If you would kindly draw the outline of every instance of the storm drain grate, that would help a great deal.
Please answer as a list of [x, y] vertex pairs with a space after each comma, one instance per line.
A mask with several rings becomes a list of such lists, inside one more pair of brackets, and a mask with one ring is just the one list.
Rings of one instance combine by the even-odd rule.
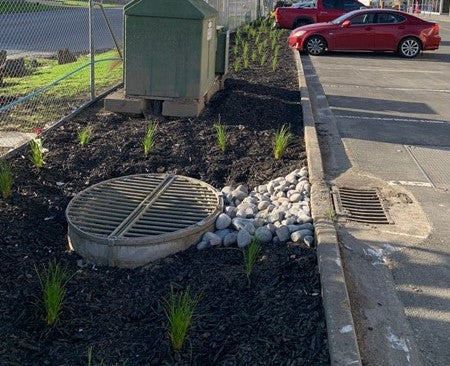
[[[156, 246], [160, 252], [168, 252], [162, 249], [166, 244], [181, 243], [184, 248], [194, 243], [202, 233], [210, 229], [216, 218], [223, 210], [222, 198], [213, 187], [201, 181], [183, 176], [154, 174], [144, 174], [117, 178], [97, 184], [78, 194], [70, 203], [66, 211], [66, 215], [69, 227], [69, 238], [74, 249], [86, 254], [92, 260], [102, 263], [106, 261], [93, 257], [100, 256], [103, 248], [95, 248], [95, 246], [105, 246], [115, 248], [116, 256], [123, 252], [124, 247], [135, 248], [131, 251], [137, 252], [137, 247]], [[112, 249], [107, 252], [110, 257]], [[111, 264], [111, 257], [107, 262]], [[121, 261], [117, 258], [112, 261]], [[145, 262], [142, 257], [140, 262]]]
[[373, 189], [364, 190], [340, 187], [340, 188], [334, 186], [332, 191], [336, 212], [341, 216], [345, 217], [349, 220], [363, 223], [378, 224], [392, 224], [393, 222], [385, 210], [381, 202], [380, 196], [377, 190]]

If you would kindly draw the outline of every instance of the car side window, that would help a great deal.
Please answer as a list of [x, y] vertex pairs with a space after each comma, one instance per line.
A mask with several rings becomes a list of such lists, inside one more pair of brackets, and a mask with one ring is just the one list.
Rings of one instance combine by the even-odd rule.
[[352, 0], [343, 0], [343, 6], [345, 11], [351, 11], [360, 9], [361, 5], [358, 1]]
[[392, 13], [385, 12], [381, 13], [381, 12], [377, 14], [377, 23], [380, 24], [391, 24], [400, 23], [404, 21], [405, 19], [403, 16]]
[[350, 19], [352, 25], [358, 25], [373, 24], [374, 22], [375, 15], [372, 11], [371, 13], [366, 13], [360, 14], [355, 16]]
[[340, 0], [323, 0], [323, 7], [327, 9], [341, 9], [342, 7], [342, 1]]

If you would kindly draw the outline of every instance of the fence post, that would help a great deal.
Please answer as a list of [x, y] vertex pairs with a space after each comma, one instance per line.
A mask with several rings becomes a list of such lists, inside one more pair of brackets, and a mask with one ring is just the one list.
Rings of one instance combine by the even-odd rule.
[[89, 39], [90, 61], [90, 96], [92, 101], [95, 97], [95, 56], [93, 32], [93, 10], [94, 5], [93, 0], [89, 0]]

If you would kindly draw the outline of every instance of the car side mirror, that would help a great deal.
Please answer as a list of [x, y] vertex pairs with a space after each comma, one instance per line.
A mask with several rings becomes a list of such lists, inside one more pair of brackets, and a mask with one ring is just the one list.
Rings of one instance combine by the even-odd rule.
[[351, 21], [350, 20], [346, 20], [342, 23], [341, 27], [346, 28], [347, 28], [351, 25]]

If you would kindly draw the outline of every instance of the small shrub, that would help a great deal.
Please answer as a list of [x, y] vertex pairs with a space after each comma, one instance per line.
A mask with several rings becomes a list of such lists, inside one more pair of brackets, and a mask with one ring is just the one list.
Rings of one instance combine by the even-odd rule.
[[42, 299], [41, 299], [45, 314], [45, 318], [47, 325], [51, 326], [55, 325], [58, 320], [64, 301], [66, 293], [66, 286], [68, 279], [68, 275], [66, 269], [61, 267], [56, 261], [50, 261], [47, 267], [44, 266], [43, 270], [40, 272], [36, 269], [40, 286], [42, 290]]
[[200, 295], [191, 298], [190, 289], [188, 286], [186, 291], [176, 295], [171, 287], [169, 299], [165, 301], [164, 311], [168, 322], [168, 331], [172, 346], [175, 351], [181, 350], [185, 341], [188, 332], [191, 325], [195, 309], [200, 299]]
[[3, 199], [7, 199], [11, 194], [12, 190], [13, 178], [11, 170], [9, 164], [5, 161], [1, 161], [0, 164], [0, 192]]
[[276, 133], [274, 137], [273, 144], [274, 157], [277, 161], [278, 160], [284, 155], [287, 148], [292, 142], [293, 140], [293, 136], [289, 131], [288, 127], [284, 124]]
[[92, 134], [93, 130], [91, 126], [86, 126], [79, 131], [78, 136], [78, 140], [81, 146], [84, 147], [88, 145], [92, 136]]
[[41, 168], [44, 164], [44, 150], [42, 146], [42, 140], [39, 138], [35, 138], [30, 141], [31, 159], [31, 160], [36, 168]]
[[248, 279], [249, 279], [251, 275], [259, 253], [260, 251], [260, 246], [259, 241], [255, 238], [253, 237], [248, 247], [243, 250], [243, 254], [245, 266], [245, 272]]
[[157, 122], [149, 121], [146, 128], [146, 133], [144, 137], [143, 142], [144, 155], [147, 156], [152, 150], [155, 144], [155, 139], [157, 132], [159, 126]]
[[221, 123], [220, 116], [218, 121], [214, 126], [216, 130], [216, 134], [219, 146], [223, 153], [224, 151], [225, 153], [227, 142], [227, 136], [226, 129], [225, 125]]

